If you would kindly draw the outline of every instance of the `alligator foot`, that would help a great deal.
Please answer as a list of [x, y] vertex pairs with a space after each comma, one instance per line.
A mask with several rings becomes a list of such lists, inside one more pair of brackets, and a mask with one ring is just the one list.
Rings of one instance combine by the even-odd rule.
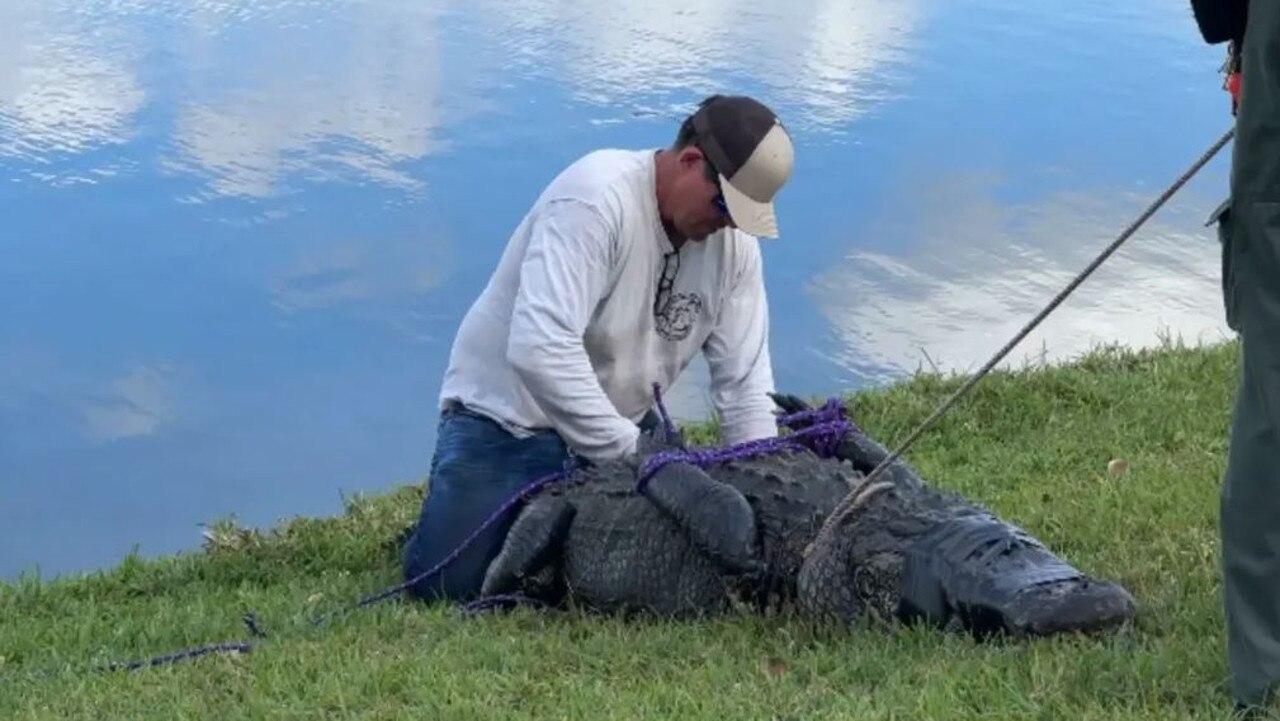
[[658, 469], [641, 489], [641, 493], [672, 518], [686, 531], [694, 545], [729, 573], [751, 576], [764, 572], [765, 565], [758, 555], [756, 544], [756, 524], [753, 510], [744, 496], [735, 488], [713, 479], [700, 468], [684, 462], [671, 462]]
[[[864, 474], [869, 474], [890, 456], [890, 451], [855, 425], [847, 431], [835, 450], [835, 456], [850, 463], [854, 469]], [[894, 460], [875, 480], [887, 480], [899, 487], [923, 487], [924, 482], [916, 470], [899, 458]], [[789, 415], [814, 409], [807, 402], [792, 394], [769, 393], [769, 395], [784, 413]]]
[[533, 499], [520, 513], [510, 528], [499, 553], [489, 565], [481, 590], [482, 597], [509, 594], [525, 589], [531, 579], [538, 575], [553, 559], [559, 558], [563, 540], [574, 517], [574, 507], [561, 497], [545, 496]]

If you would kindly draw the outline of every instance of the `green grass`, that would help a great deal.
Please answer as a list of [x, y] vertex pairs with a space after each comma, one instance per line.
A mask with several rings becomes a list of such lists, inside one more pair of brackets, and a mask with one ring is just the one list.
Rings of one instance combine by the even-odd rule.
[[[527, 612], [466, 617], [455, 610], [389, 600], [314, 629], [308, 619], [399, 583], [396, 538], [416, 512], [422, 487], [406, 484], [378, 497], [353, 498], [341, 518], [295, 520], [269, 532], [242, 532], [225, 525], [205, 551], [149, 562], [132, 559], [106, 573], [54, 582], [23, 580], [0, 590], [0, 719], [489, 719], [681, 719], [1224, 718], [1228, 708], [1218, 566], [1217, 505], [1236, 370], [1235, 344], [1196, 349], [1170, 344], [1148, 353], [1101, 349], [1068, 366], [992, 374], [915, 445], [907, 458], [934, 483], [964, 492], [1042, 539], [1079, 569], [1125, 583], [1142, 604], [1137, 626], [1114, 636], [981, 645], [961, 636], [917, 629], [813, 629], [793, 619], [733, 618], [695, 624]], [[961, 378], [921, 376], [889, 388], [850, 397], [856, 421], [887, 445], [893, 446], [959, 385]], [[271, 638], [249, 655], [217, 655], [132, 673], [88, 673], [86, 664], [152, 656], [195, 645], [247, 637], [241, 614], [257, 612]], [[1109, 475], [1107, 462], [1119, 456], [1131, 464], [1125, 475]]]

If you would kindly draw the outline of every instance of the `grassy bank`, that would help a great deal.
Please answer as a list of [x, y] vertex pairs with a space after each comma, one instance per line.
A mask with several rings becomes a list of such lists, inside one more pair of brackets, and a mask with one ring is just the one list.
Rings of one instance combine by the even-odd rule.
[[[106, 574], [54, 583], [22, 582], [0, 591], [0, 719], [360, 718], [365, 719], [571, 718], [575, 719], [1042, 718], [1222, 718], [1227, 707], [1218, 575], [1217, 504], [1235, 376], [1235, 345], [1199, 349], [1170, 347], [1143, 353], [1099, 351], [1068, 367], [992, 375], [921, 440], [907, 458], [936, 484], [965, 492], [1030, 531], [1083, 571], [1118, 580], [1133, 592], [1143, 607], [1135, 629], [1106, 639], [978, 645], [966, 638], [919, 630], [814, 631], [790, 620], [743, 618], [679, 624], [522, 612], [468, 618], [453, 610], [387, 601], [320, 628], [308, 628], [308, 618], [399, 583], [395, 538], [416, 512], [421, 488], [406, 485], [381, 497], [352, 499], [343, 518], [298, 520], [266, 534], [226, 532], [209, 552], [151, 562], [128, 562]], [[956, 379], [923, 377], [852, 399], [856, 421], [888, 445], [893, 445], [957, 386]], [[189, 646], [247, 637], [241, 615], [256, 612], [271, 637], [250, 655], [217, 655], [133, 673], [34, 675], [37, 671], [151, 656]], [[1129, 461], [1127, 474], [1108, 474], [1113, 457]]]

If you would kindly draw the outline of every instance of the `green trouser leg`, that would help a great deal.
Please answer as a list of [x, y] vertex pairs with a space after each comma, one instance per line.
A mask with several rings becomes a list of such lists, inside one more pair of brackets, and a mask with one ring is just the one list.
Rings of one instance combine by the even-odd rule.
[[1224, 601], [1228, 635], [1228, 657], [1234, 699], [1246, 703], [1263, 703], [1265, 695], [1280, 677], [1280, 522], [1280, 436], [1274, 419], [1280, 407], [1275, 397], [1280, 385], [1280, 373], [1268, 363], [1275, 355], [1276, 343], [1270, 339], [1259, 341], [1247, 334], [1243, 338], [1242, 371], [1231, 428], [1231, 441], [1221, 500], [1221, 528], [1223, 552]]
[[1280, 425], [1280, 261], [1280, 0], [1252, 0], [1243, 50], [1243, 92], [1238, 112], [1231, 185], [1231, 207], [1221, 220], [1224, 240], [1224, 280], [1228, 318], [1242, 337], [1241, 373], [1230, 431], [1230, 446], [1222, 489], [1220, 515], [1228, 657], [1232, 692], [1238, 702], [1257, 705], [1270, 701], [1280, 680]]

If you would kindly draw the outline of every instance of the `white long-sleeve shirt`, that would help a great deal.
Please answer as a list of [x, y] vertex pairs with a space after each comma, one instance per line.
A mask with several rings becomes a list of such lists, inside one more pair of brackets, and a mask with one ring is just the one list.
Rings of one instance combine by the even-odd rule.
[[[518, 435], [535, 428], [554, 428], [577, 454], [594, 461], [634, 452], [639, 421], [654, 404], [652, 384], [668, 390], [698, 352], [703, 352], [710, 370], [711, 400], [728, 444], [777, 435], [770, 392], [773, 386], [761, 258], [757, 238], [732, 228], [683, 244], [677, 254], [663, 229], [655, 196], [655, 152], [610, 149], [591, 152], [568, 167], [550, 183], [514, 232], [488, 284], [466, 314], [456, 336], [440, 394], [441, 405], [453, 399], [496, 420]], [[674, 277], [669, 301], [654, 312], [666, 261], [666, 278]]]

